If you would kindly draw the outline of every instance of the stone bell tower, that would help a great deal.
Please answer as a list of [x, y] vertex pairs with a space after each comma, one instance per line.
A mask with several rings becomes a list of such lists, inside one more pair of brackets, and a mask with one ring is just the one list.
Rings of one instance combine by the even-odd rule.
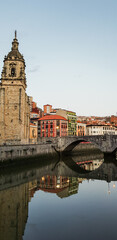
[[29, 126], [30, 110], [29, 99], [26, 93], [26, 82], [25, 67], [26, 67], [24, 59], [20, 52], [19, 53], [18, 46], [19, 44], [17, 38], [17, 34], [15, 30], [15, 38], [13, 39], [11, 51], [8, 54], [4, 59], [4, 63], [2, 72], [1, 76], [0, 91], [0, 144], [19, 144], [28, 143], [29, 139]]

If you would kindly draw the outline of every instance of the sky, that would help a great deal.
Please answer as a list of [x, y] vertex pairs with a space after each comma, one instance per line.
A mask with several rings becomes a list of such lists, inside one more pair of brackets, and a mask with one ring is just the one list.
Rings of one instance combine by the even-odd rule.
[[42, 109], [44, 104], [51, 104], [55, 108], [61, 108], [70, 110], [75, 112], [79, 115], [90, 115], [101, 116], [117, 114], [117, 94], [116, 96], [117, 88], [117, 0], [22, 0], [18, 1], [14, 0], [8, 0], [4, 1], [0, 0], [0, 73], [2, 70], [4, 57], [11, 49], [11, 44], [14, 37], [14, 31], [17, 30], [17, 36], [19, 43], [19, 50], [24, 57], [26, 64], [27, 90], [27, 94], [33, 97], [33, 99], [38, 105]]

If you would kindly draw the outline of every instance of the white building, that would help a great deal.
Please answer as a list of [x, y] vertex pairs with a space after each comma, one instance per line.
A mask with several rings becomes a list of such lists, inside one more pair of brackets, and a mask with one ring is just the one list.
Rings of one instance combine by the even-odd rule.
[[96, 125], [90, 124], [92, 125], [87, 125], [86, 128], [86, 135], [102, 135], [107, 134], [111, 135], [109, 134], [113, 135], [117, 134], [117, 128], [115, 126], [109, 125], [104, 124], [106, 125]]

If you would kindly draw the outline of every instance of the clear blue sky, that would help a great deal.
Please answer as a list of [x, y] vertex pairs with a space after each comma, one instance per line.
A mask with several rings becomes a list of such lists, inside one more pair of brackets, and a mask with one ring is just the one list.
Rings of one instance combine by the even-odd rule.
[[14, 38], [14, 32], [16, 29], [19, 43], [19, 50], [24, 56], [26, 62], [27, 90], [27, 94], [34, 97], [33, 98], [38, 104], [38, 106], [42, 108], [44, 104], [52, 104], [55, 109], [59, 107], [75, 111], [79, 115], [96, 115], [100, 116], [107, 115], [116, 114], [117, 110], [116, 102], [117, 104], [117, 0], [32, 0], [22, 0], [18, 1], [10, 0], [1, 1], [0, 6], [0, 73], [2, 70], [4, 56], [10, 51], [12, 39]]

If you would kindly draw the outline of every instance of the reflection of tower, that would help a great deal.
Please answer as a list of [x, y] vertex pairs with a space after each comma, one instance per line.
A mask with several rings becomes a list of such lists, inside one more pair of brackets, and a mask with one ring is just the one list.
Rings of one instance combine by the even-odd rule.
[[28, 215], [28, 211], [29, 191], [29, 185], [28, 183], [26, 184], [22, 184], [22, 185], [7, 189], [7, 190], [0, 191], [0, 239], [3, 240], [21, 240], [24, 232], [25, 226], [27, 219]]
[[108, 183], [112, 181], [113, 175], [113, 163], [106, 163], [104, 164], [103, 165], [103, 174], [106, 178], [106, 180]]
[[[111, 192], [110, 187], [110, 183], [108, 181], [108, 194], [112, 193]], [[113, 186], [114, 189], [116, 186], [114, 181]]]
[[34, 181], [29, 182], [29, 201], [31, 201], [31, 199], [34, 195], [34, 194], [37, 189], [37, 180], [32, 180]]
[[110, 185], [108, 181], [108, 194], [110, 194], [111, 193], [110, 189]]

